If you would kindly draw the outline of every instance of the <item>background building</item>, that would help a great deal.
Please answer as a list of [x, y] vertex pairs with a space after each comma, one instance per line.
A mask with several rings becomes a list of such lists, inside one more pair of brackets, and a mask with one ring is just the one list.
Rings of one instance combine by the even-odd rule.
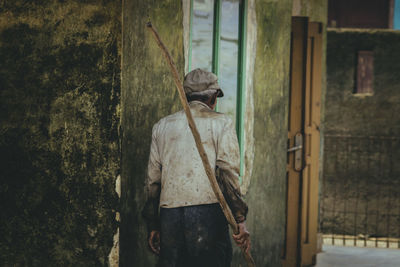
[[[400, 85], [399, 81], [400, 55], [398, 48], [400, 44], [400, 30], [392, 29], [400, 15], [399, 1], [363, 1], [362, 5], [358, 5], [360, 1], [329, 1], [329, 25], [334, 26], [336, 21], [337, 28], [328, 28], [327, 59], [327, 86], [325, 120], [325, 144], [323, 181], [321, 205], [321, 230], [325, 235], [327, 243], [345, 244], [349, 245], [399, 248], [400, 228], [400, 208], [399, 204], [400, 194], [399, 164], [400, 160], [400, 123], [398, 114], [400, 110]], [[359, 7], [356, 12], [355, 6]]]

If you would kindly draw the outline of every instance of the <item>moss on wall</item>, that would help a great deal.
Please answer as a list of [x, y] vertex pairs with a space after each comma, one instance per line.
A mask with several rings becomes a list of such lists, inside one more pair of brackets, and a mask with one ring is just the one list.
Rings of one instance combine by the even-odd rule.
[[149, 15], [153, 24], [157, 29], [163, 41], [168, 48], [182, 77], [184, 72], [183, 29], [183, 15], [181, 1], [171, 0], [159, 1], [151, 3], [137, 0], [126, 0], [123, 7], [123, 43], [122, 88], [122, 130], [123, 134], [122, 153], [122, 184], [121, 233], [120, 243], [121, 247], [120, 266], [154, 266], [156, 257], [149, 252], [147, 244], [147, 231], [141, 215], [141, 211], [144, 204], [144, 183], [150, 146], [152, 126], [162, 117], [180, 109], [180, 104], [174, 82], [168, 66], [152, 35], [145, 27]]
[[[257, 31], [257, 46], [254, 73], [254, 141], [255, 151], [252, 176], [246, 199], [249, 206], [248, 227], [252, 235], [253, 255], [258, 266], [281, 266], [281, 251], [284, 241], [285, 216], [286, 162], [287, 112], [289, 81], [291, 15], [292, 1], [256, 1]], [[236, 248], [234, 257], [236, 264], [244, 264], [241, 253]]]
[[115, 178], [119, 170], [119, 141], [118, 137], [120, 88], [120, 27], [121, 1], [23, 1], [17, 0], [0, 2], [0, 108], [0, 168], [1, 172], [0, 193], [2, 206], [0, 236], [0, 265], [12, 266], [94, 266], [107, 265], [107, 257], [112, 246], [113, 235], [116, 230], [115, 211], [118, 207], [117, 197], [114, 191]]

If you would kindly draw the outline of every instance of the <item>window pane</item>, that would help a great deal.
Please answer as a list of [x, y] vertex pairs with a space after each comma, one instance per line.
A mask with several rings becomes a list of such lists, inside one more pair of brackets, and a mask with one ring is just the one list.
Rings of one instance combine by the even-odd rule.
[[224, 97], [218, 100], [218, 107], [220, 112], [230, 115], [233, 120], [236, 121], [237, 86], [238, 51], [239, 21], [239, 0], [222, 0], [221, 17], [220, 21], [221, 25], [220, 51], [219, 54], [220, 58], [219, 81], [220, 85], [224, 92]]
[[363, 94], [372, 94], [373, 92], [373, 82], [374, 70], [373, 59], [374, 61], [373, 51], [358, 51], [357, 77], [356, 84], [356, 93]]
[[191, 70], [198, 68], [205, 69], [203, 70], [211, 71], [212, 65], [212, 52], [213, 30], [213, 14], [214, 0], [193, 0], [193, 13], [192, 36], [192, 59]]

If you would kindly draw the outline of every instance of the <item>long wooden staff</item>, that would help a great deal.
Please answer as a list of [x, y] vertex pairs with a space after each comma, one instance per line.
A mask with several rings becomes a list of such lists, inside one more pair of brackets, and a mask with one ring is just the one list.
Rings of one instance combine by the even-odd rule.
[[[150, 21], [146, 25], [147, 27], [152, 33], [158, 45], [161, 49], [171, 69], [174, 79], [174, 81], [177, 87], [180, 99], [184, 109], [188, 122], [190, 128], [195, 140], [196, 145], [205, 169], [206, 173], [211, 184], [213, 190], [218, 200], [224, 214], [234, 233], [238, 235], [239, 231], [238, 226], [226, 201], [220, 189], [215, 176], [211, 168], [208, 158], [201, 141], [200, 135], [198, 131], [192, 116], [184, 91], [183, 86], [178, 74], [176, 66], [173, 61], [167, 49], [156, 30], [152, 25]], [[242, 250], [244, 254], [246, 260], [249, 267], [255, 267], [255, 263], [251, 255], [244, 250]]]

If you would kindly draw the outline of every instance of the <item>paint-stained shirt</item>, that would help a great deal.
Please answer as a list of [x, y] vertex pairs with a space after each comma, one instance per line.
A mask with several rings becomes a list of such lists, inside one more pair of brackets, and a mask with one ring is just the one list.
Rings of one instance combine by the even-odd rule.
[[[194, 138], [189, 127], [185, 113], [181, 110], [160, 120], [153, 128], [146, 184], [147, 200], [143, 213], [148, 223], [150, 228], [157, 228], [156, 220], [158, 212], [158, 207], [165, 208], [170, 208], [217, 203], [218, 201], [212, 189], [196, 146]], [[215, 172], [220, 187], [234, 215], [238, 222], [242, 222], [247, 214], [247, 206], [241, 198], [239, 183], [239, 177], [240, 159], [238, 142], [233, 122], [227, 115], [213, 111], [205, 104], [199, 101], [192, 101], [189, 105], [211, 167]]]

